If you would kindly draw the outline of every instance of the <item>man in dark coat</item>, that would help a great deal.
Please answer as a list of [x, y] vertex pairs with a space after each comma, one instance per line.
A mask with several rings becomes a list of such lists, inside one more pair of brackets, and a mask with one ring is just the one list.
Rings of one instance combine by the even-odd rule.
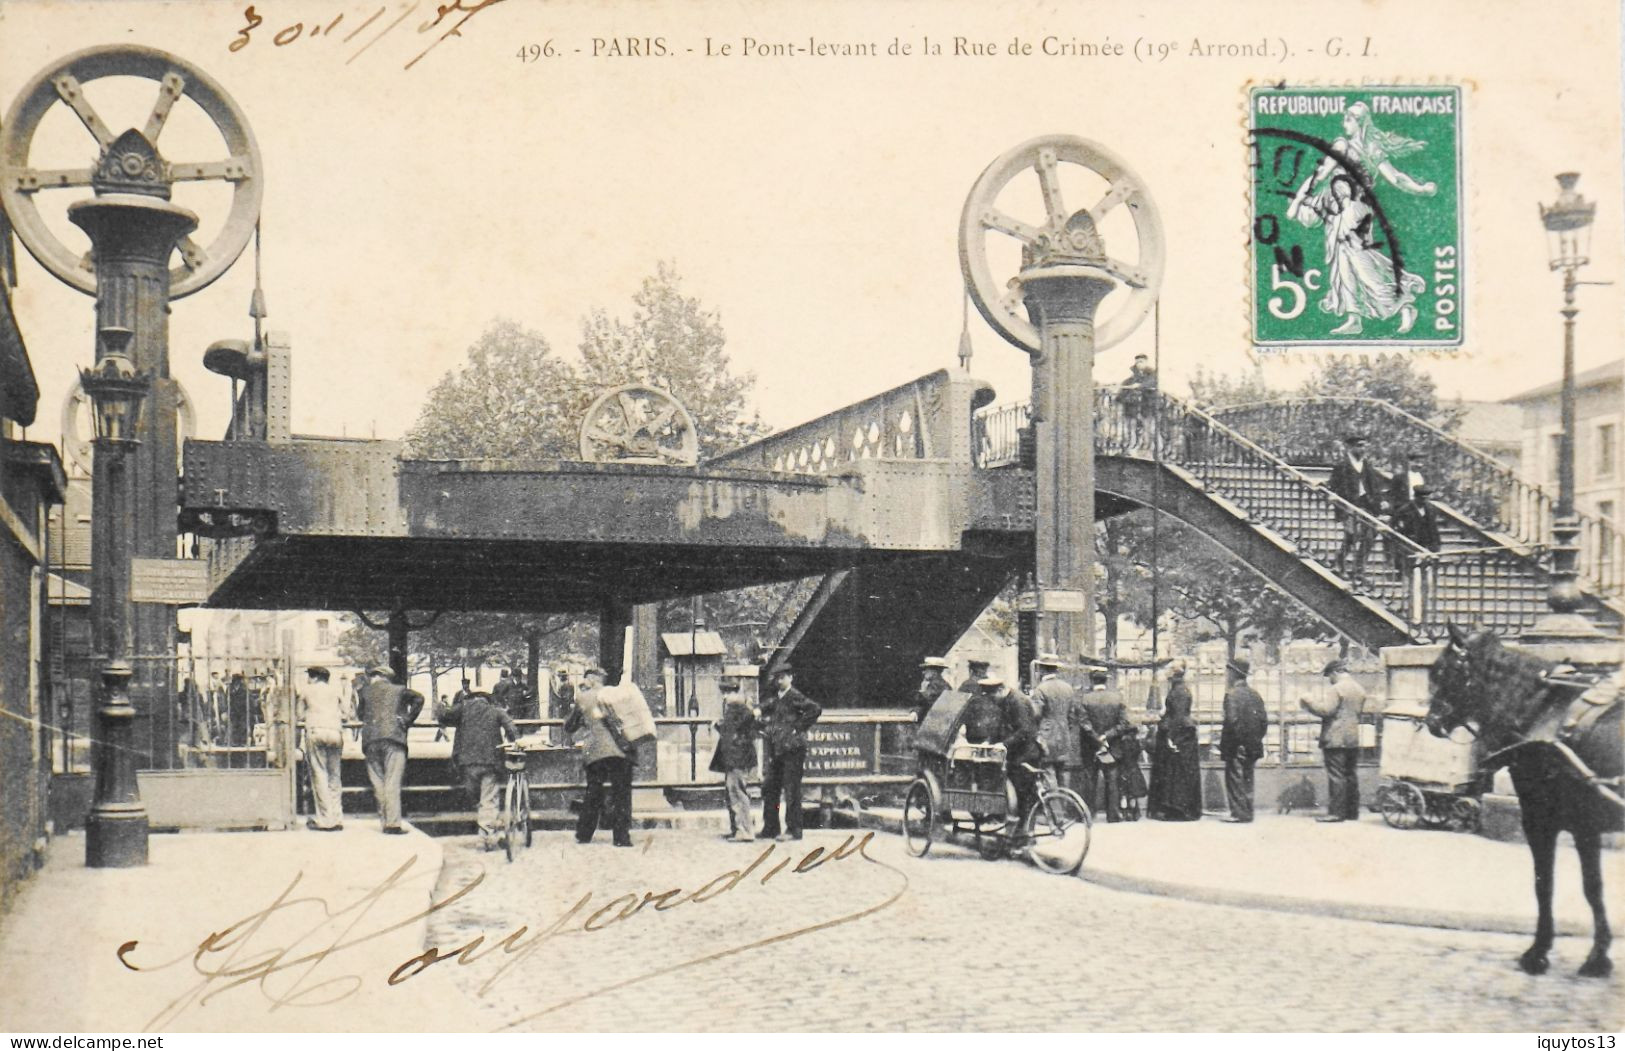
[[495, 849], [499, 795], [503, 777], [499, 749], [504, 741], [516, 740], [519, 734], [511, 716], [482, 693], [460, 691], [455, 702], [438, 705], [435, 714], [440, 725], [457, 727], [452, 752], [453, 763], [460, 770], [467, 790], [477, 803], [476, 819], [482, 846], [486, 850]]
[[1263, 743], [1268, 724], [1268, 717], [1261, 697], [1247, 682], [1251, 663], [1240, 657], [1228, 661], [1227, 668], [1231, 684], [1224, 697], [1220, 752], [1225, 764], [1225, 787], [1231, 813], [1224, 820], [1231, 823], [1248, 823], [1253, 820], [1254, 766], [1263, 755]]
[[1038, 767], [1043, 761], [1043, 751], [1039, 745], [1038, 726], [1030, 700], [1018, 691], [1008, 687], [995, 675], [983, 679], [979, 685], [984, 695], [998, 706], [999, 728], [995, 742], [1006, 747], [1005, 769], [1016, 795], [1016, 811], [1010, 818], [1018, 827], [1037, 800], [1037, 779], [1023, 764]]
[[[818, 721], [822, 707], [794, 688], [792, 667], [784, 666], [775, 673], [775, 692], [760, 705], [760, 719], [764, 744], [762, 790], [763, 826], [758, 838], [800, 840], [802, 836], [802, 782], [808, 730]], [[788, 834], [781, 833], [780, 814], [781, 795], [786, 810], [784, 827]]]
[[590, 843], [604, 810], [609, 812], [613, 842], [616, 847], [631, 847], [630, 828], [631, 804], [631, 767], [627, 754], [624, 735], [614, 714], [598, 697], [607, 676], [601, 668], [591, 668], [583, 673], [582, 684], [575, 694], [575, 706], [564, 727], [566, 734], [586, 731], [585, 752], [586, 792], [575, 830], [576, 841], [580, 844]]
[[968, 675], [956, 688], [958, 692], [973, 696], [977, 695], [980, 691], [980, 682], [989, 675], [990, 662], [985, 660], [973, 659], [967, 661]]
[[1197, 726], [1191, 716], [1192, 696], [1185, 682], [1187, 671], [1182, 660], [1169, 668], [1170, 682], [1163, 713], [1158, 725], [1152, 756], [1152, 765], [1147, 814], [1153, 820], [1181, 821], [1198, 820], [1201, 816], [1202, 808]]
[[[1332, 471], [1326, 487], [1336, 496], [1373, 516], [1381, 516], [1387, 484], [1384, 476], [1366, 456], [1366, 441], [1362, 435], [1350, 434], [1344, 438], [1345, 451]], [[1336, 568], [1339, 575], [1353, 581], [1364, 581], [1366, 563], [1374, 538], [1373, 531], [1365, 521], [1339, 507], [1338, 516], [1343, 531], [1342, 542], [1336, 557]], [[1354, 555], [1352, 567], [1347, 564], [1350, 554]]]
[[714, 724], [718, 734], [717, 752], [712, 767], [713, 771], [724, 773], [731, 829], [727, 838], [740, 842], [749, 842], [755, 839], [747, 782], [757, 763], [755, 740], [757, 733], [757, 719], [741, 694], [739, 680], [726, 676], [719, 685], [724, 703], [722, 718]]
[[362, 723], [362, 747], [369, 777], [378, 806], [383, 832], [390, 834], [406, 834], [401, 822], [401, 791], [407, 760], [407, 733], [424, 705], [423, 696], [394, 682], [392, 670], [379, 666], [368, 670], [368, 682], [361, 692], [359, 718]]
[[1095, 791], [1098, 782], [1104, 794], [1103, 802], [1108, 822], [1121, 821], [1122, 765], [1128, 754], [1126, 738], [1136, 732], [1127, 717], [1125, 705], [1119, 692], [1107, 685], [1108, 672], [1097, 667], [1090, 671], [1091, 689], [1082, 699], [1088, 726], [1082, 730], [1082, 794], [1093, 810], [1099, 801]]

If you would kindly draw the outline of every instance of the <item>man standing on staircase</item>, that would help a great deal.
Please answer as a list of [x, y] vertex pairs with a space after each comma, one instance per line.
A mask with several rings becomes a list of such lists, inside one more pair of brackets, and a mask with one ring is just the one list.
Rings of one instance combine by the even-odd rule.
[[[1348, 503], [1374, 517], [1381, 515], [1385, 485], [1382, 473], [1366, 458], [1365, 437], [1358, 434], [1349, 434], [1344, 439], [1345, 452], [1333, 469], [1327, 484], [1330, 491]], [[1338, 516], [1342, 529], [1342, 541], [1336, 556], [1336, 570], [1343, 579], [1358, 583], [1364, 581], [1366, 563], [1374, 538], [1373, 531], [1365, 520], [1339, 507]], [[1346, 563], [1351, 552], [1354, 557], [1352, 568]]]

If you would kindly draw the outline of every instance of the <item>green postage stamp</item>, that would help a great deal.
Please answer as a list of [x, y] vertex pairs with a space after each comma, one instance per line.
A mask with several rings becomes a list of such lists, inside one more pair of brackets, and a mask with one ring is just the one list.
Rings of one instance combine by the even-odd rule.
[[1253, 342], [1260, 346], [1456, 346], [1462, 342], [1464, 325], [1460, 89], [1453, 86], [1257, 87], [1249, 95], [1252, 178], [1251, 242]]

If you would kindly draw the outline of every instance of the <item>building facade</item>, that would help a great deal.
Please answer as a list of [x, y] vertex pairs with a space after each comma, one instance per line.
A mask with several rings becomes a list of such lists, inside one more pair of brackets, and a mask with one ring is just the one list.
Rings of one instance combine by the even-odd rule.
[[[1621, 469], [1625, 451], [1625, 358], [1576, 374], [1575, 503], [1579, 511], [1607, 518], [1618, 524], [1625, 501], [1625, 469]], [[1542, 385], [1507, 399], [1505, 403], [1522, 409], [1522, 459], [1524, 475], [1555, 493], [1558, 478], [1562, 385], [1560, 381]]]
[[0, 284], [0, 655], [0, 799], [0, 911], [8, 906], [19, 884], [42, 863], [48, 829], [51, 762], [49, 720], [44, 687], [50, 654], [46, 618], [46, 594], [49, 559], [49, 507], [62, 502], [66, 480], [59, 455], [53, 446], [25, 440], [20, 430], [34, 422], [39, 392], [29, 357], [11, 310], [7, 290]]

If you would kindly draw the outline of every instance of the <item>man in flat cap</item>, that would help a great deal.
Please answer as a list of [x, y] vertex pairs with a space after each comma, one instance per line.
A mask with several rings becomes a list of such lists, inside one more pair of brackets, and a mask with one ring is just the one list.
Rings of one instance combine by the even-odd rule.
[[367, 670], [368, 682], [361, 691], [359, 716], [362, 723], [362, 746], [368, 773], [377, 802], [383, 831], [388, 834], [405, 834], [401, 813], [401, 792], [407, 760], [407, 734], [425, 703], [422, 694], [395, 683], [393, 673], [388, 667], [376, 666]]
[[[776, 669], [774, 691], [760, 704], [760, 721], [763, 744], [762, 804], [763, 808], [762, 830], [757, 838], [801, 840], [802, 836], [802, 782], [808, 731], [818, 720], [823, 708], [793, 687], [794, 669], [786, 665]], [[780, 810], [781, 795], [785, 809], [784, 832], [781, 836]]]
[[1220, 752], [1225, 764], [1225, 786], [1231, 814], [1223, 820], [1232, 823], [1248, 823], [1253, 820], [1254, 766], [1262, 756], [1268, 718], [1261, 696], [1247, 683], [1251, 665], [1245, 658], [1237, 657], [1227, 661], [1227, 672], [1231, 684], [1224, 697]]
[[1043, 753], [1039, 743], [1038, 728], [1030, 700], [1018, 690], [1008, 686], [999, 677], [990, 675], [978, 683], [985, 702], [997, 710], [997, 729], [991, 739], [1006, 748], [1005, 764], [1006, 775], [1015, 791], [1017, 809], [1009, 818], [1019, 828], [1038, 797], [1037, 777], [1026, 769], [1027, 765], [1037, 766], [1043, 762]]
[[980, 681], [989, 675], [990, 661], [978, 659], [968, 659], [967, 664], [967, 675], [957, 688], [957, 692], [975, 696], [980, 690]]
[[1300, 698], [1300, 707], [1321, 718], [1322, 724], [1319, 740], [1325, 763], [1328, 782], [1328, 812], [1316, 820], [1323, 822], [1358, 821], [1360, 802], [1357, 771], [1359, 748], [1359, 717], [1365, 703], [1365, 692], [1348, 672], [1344, 660], [1333, 660], [1322, 670], [1329, 684], [1325, 696], [1318, 700]]
[[914, 709], [917, 723], [923, 721], [935, 702], [943, 693], [952, 692], [952, 688], [945, 678], [949, 666], [945, 658], [932, 656], [921, 661], [922, 680], [914, 699]]

